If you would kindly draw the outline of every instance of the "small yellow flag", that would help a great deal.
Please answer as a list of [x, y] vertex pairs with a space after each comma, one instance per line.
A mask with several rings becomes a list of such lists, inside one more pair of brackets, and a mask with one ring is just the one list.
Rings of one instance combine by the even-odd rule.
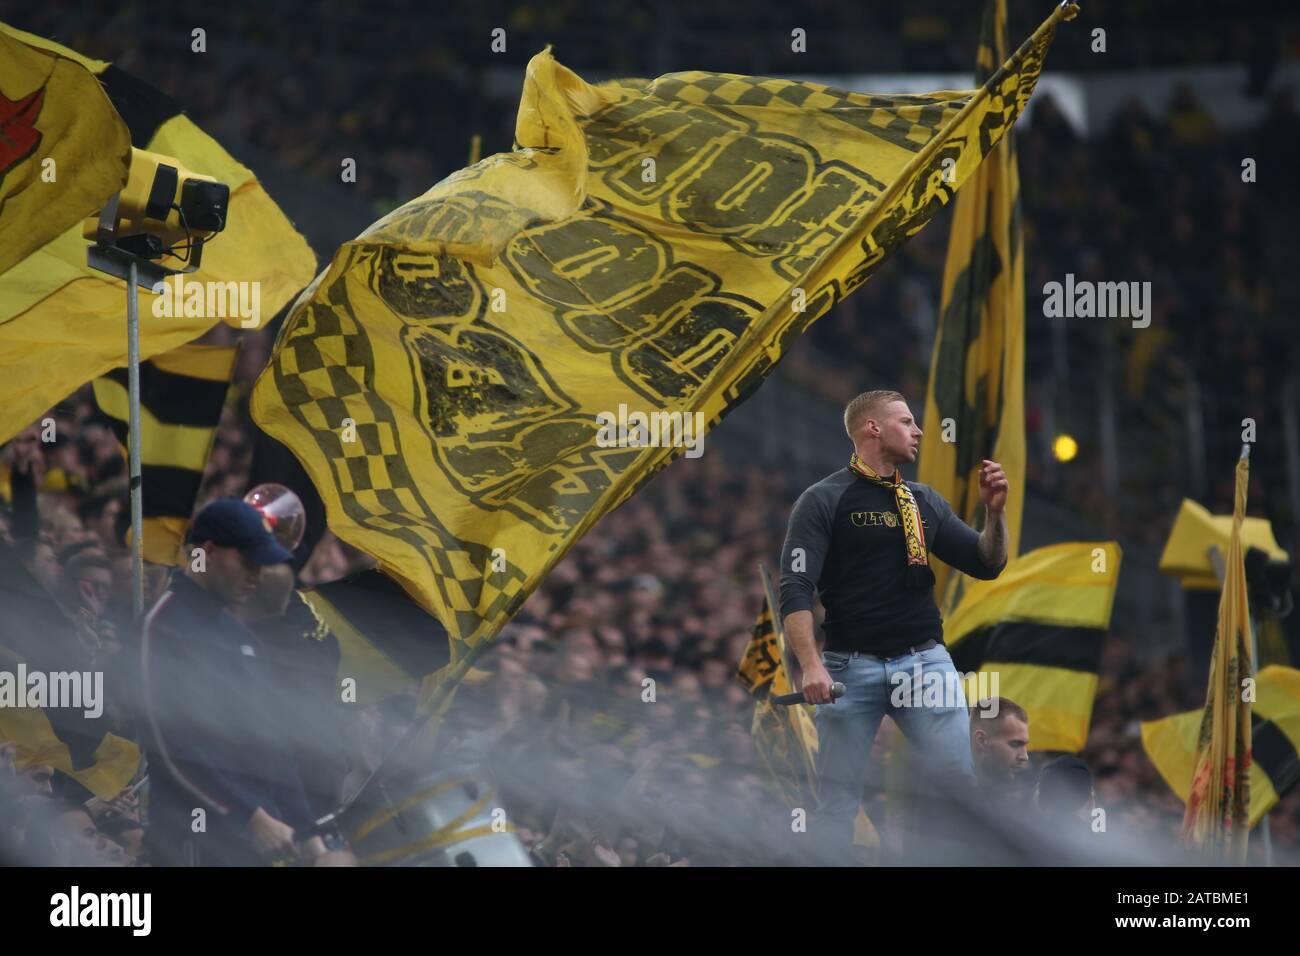
[[1182, 840], [1224, 863], [1244, 864], [1249, 837], [1250, 773], [1252, 758], [1251, 695], [1244, 692], [1244, 680], [1253, 677], [1250, 643], [1249, 605], [1241, 530], [1246, 508], [1249, 477], [1248, 459], [1244, 454], [1237, 463], [1233, 521], [1225, 562], [1216, 638], [1197, 744], [1197, 754], [1183, 822]]
[[81, 63], [24, 41], [24, 35], [0, 32], [0, 275], [93, 212], [125, 184], [131, 147], [128, 129], [91, 72]]

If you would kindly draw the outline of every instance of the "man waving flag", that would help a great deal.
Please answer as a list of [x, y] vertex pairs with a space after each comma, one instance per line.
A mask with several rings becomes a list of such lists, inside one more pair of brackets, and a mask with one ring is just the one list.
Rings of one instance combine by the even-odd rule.
[[749, 395], [809, 324], [863, 282], [965, 182], [1015, 121], [1032, 92], [1057, 23], [1077, 10], [1067, 5], [1055, 12], [983, 85], [970, 91], [899, 95], [851, 93], [812, 83], [700, 72], [590, 85], [543, 51], [528, 66], [516, 129], [517, 151], [488, 157], [395, 211], [339, 250], [330, 265], [296, 302], [253, 397], [253, 418], [298, 455], [325, 502], [332, 531], [369, 554], [445, 624], [454, 641], [489, 640], [578, 538], [684, 449], [696, 455], [703, 433]]

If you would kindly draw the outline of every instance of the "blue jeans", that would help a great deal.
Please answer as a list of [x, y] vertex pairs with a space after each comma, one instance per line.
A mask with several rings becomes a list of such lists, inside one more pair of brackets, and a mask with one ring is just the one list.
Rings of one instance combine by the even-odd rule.
[[[823, 653], [822, 660], [832, 680], [844, 683], [846, 693], [833, 704], [817, 706], [819, 802], [816, 826], [832, 851], [851, 845], [854, 819], [863, 796], [871, 748], [883, 716], [888, 713], [916, 750], [924, 778], [944, 790], [968, 790], [976, 785], [970, 748], [969, 719], [965, 696], [947, 648], [938, 643], [930, 649], [886, 659], [860, 653]], [[925, 695], [924, 690], [936, 686], [943, 690], [933, 696]]]

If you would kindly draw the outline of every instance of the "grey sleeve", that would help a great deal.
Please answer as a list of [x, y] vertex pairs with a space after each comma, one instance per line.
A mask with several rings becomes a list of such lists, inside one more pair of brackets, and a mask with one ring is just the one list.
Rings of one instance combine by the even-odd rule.
[[804, 492], [796, 502], [791, 515], [781, 556], [780, 611], [782, 618], [796, 611], [813, 609], [813, 595], [829, 550], [833, 520], [833, 511], [837, 498], [823, 487], [815, 486]]
[[980, 555], [978, 546], [979, 534], [956, 515], [946, 500], [936, 492], [927, 487], [922, 490], [938, 516], [935, 528], [928, 542], [931, 551], [944, 562], [970, 576], [982, 580], [990, 580], [998, 577], [1006, 562], [993, 569], [987, 566]]

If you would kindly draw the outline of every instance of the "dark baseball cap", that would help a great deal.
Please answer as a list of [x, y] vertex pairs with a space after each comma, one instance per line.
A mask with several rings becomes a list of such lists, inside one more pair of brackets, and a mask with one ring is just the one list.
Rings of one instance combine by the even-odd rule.
[[240, 499], [231, 497], [214, 500], [202, 508], [191, 523], [187, 536], [187, 543], [210, 541], [222, 546], [235, 547], [248, 559], [259, 565], [272, 565], [290, 561], [293, 555], [273, 537], [270, 523], [256, 508]]

